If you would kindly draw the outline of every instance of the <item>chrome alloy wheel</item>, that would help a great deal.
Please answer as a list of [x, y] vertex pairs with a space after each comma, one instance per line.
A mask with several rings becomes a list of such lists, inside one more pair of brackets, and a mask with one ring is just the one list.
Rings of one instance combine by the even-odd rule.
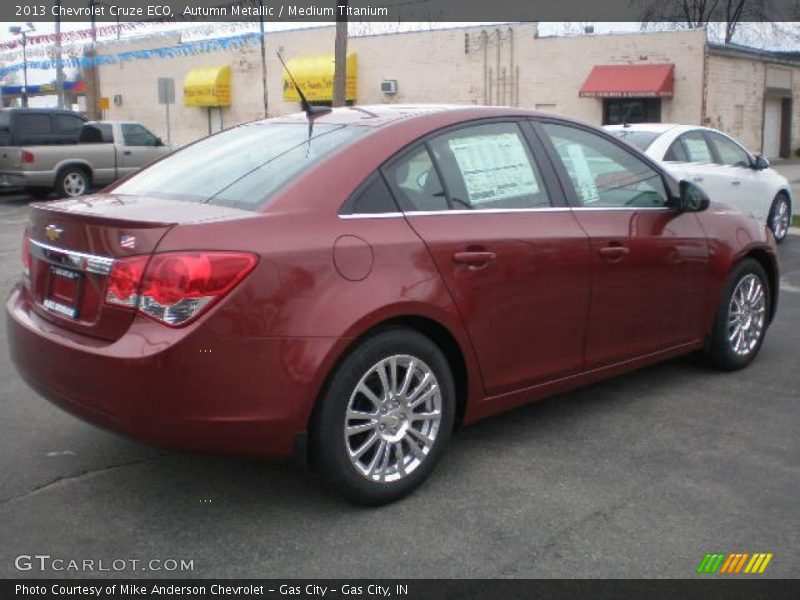
[[790, 220], [789, 207], [789, 203], [785, 197], [781, 195], [776, 206], [772, 219], [771, 228], [776, 239], [777, 240], [782, 240], [786, 235], [788, 231]]
[[372, 481], [389, 483], [403, 479], [420, 466], [430, 452], [439, 432], [442, 415], [442, 401], [441, 390], [432, 369], [420, 359], [409, 355], [393, 355], [382, 360], [373, 366], [363, 375], [349, 399], [345, 418], [344, 437], [350, 462], [362, 476]]
[[64, 176], [63, 185], [64, 190], [68, 196], [73, 197], [84, 195], [86, 191], [87, 185], [85, 177], [80, 173], [72, 171], [68, 173]]
[[731, 348], [738, 356], [747, 356], [755, 349], [761, 336], [765, 324], [766, 310], [766, 296], [762, 283], [756, 275], [750, 273], [743, 277], [735, 287], [729, 306], [728, 337]]

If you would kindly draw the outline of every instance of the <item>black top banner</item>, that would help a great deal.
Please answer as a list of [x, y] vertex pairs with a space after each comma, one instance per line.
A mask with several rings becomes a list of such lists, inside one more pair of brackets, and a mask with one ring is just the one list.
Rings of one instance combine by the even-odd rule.
[[39, 22], [55, 20], [113, 22], [138, 21], [269, 21], [277, 22], [334, 21], [344, 18], [355, 21], [396, 22], [482, 22], [537, 21], [684, 21], [689, 13], [694, 21], [726, 21], [736, 8], [739, 21], [800, 21], [800, 3], [793, 0], [743, 0], [721, 0], [715, 3], [696, 0], [549, 0], [349, 0], [300, 0], [293, 2], [257, 0], [59, 0], [4, 0], [0, 4], [0, 16], [4, 21]]

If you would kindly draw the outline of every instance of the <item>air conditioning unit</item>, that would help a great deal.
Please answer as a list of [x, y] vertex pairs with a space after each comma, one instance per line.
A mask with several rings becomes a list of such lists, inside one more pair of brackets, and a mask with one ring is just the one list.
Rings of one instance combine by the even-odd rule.
[[383, 80], [381, 83], [381, 92], [385, 94], [390, 94], [392, 95], [397, 93], [397, 80]]
[[116, 106], [121, 106], [122, 104], [122, 95], [117, 94], [113, 96], [113, 104]]

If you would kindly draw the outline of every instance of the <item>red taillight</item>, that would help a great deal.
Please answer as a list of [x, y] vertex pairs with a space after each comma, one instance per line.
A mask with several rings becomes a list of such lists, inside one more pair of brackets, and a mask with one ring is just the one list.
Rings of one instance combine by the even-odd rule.
[[173, 252], [153, 255], [148, 261], [148, 257], [133, 257], [115, 260], [109, 279], [106, 300], [108, 304], [135, 307], [144, 314], [167, 325], [178, 326], [187, 324], [232, 290], [255, 266], [256, 258], [253, 254], [230, 252]]
[[106, 294], [106, 303], [131, 307], [136, 307], [138, 302], [137, 292], [149, 257], [141, 256], [127, 258], [115, 260], [109, 276]]
[[34, 154], [26, 150], [23, 150], [21, 155], [21, 159], [23, 163], [33, 163], [35, 159], [35, 158]]

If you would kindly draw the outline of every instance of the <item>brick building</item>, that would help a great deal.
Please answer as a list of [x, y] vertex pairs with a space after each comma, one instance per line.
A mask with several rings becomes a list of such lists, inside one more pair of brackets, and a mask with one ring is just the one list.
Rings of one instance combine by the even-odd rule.
[[[351, 81], [349, 97], [359, 104], [392, 103], [456, 103], [524, 106], [562, 114], [595, 124], [642, 120], [711, 125], [734, 135], [752, 150], [773, 158], [793, 154], [800, 146], [800, 106], [793, 100], [800, 92], [800, 58], [788, 53], [771, 53], [743, 47], [709, 44], [705, 30], [541, 37], [534, 22], [486, 27], [471, 27], [355, 37], [349, 40]], [[264, 116], [260, 50], [258, 42], [240, 49], [169, 58], [152, 58], [98, 67], [100, 96], [110, 98], [106, 118], [140, 120], [166, 138], [166, 108], [157, 104], [157, 78], [167, 77], [175, 80], [176, 103], [170, 110], [171, 140], [182, 144], [218, 129]], [[271, 33], [266, 36], [268, 111], [273, 116], [298, 110], [296, 97], [275, 54], [280, 51], [302, 87], [317, 101], [329, 101], [335, 28], [331, 26]], [[181, 44], [179, 33], [167, 38], [137, 39], [100, 45], [98, 54], [105, 54]], [[197, 100], [215, 94], [214, 85], [226, 86], [225, 101]]]

